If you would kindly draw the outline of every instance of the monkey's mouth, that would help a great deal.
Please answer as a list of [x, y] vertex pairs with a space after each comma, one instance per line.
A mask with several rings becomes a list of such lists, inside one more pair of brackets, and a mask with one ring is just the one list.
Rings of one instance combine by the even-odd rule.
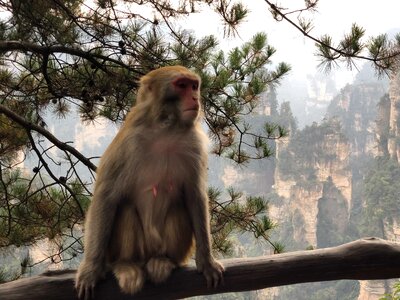
[[191, 107], [184, 110], [184, 112], [191, 111], [196, 111], [196, 113], [199, 109], [199, 106], [197, 105], [192, 107]]

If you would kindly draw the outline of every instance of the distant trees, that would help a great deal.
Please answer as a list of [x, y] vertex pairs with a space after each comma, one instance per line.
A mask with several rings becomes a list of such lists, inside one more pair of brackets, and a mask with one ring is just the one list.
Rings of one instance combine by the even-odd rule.
[[392, 292], [390, 294], [386, 294], [379, 300], [400, 300], [400, 282], [396, 282], [398, 283], [394, 284]]
[[363, 210], [363, 214], [362, 231], [363, 235], [372, 235], [384, 238], [388, 238], [385, 233], [387, 230], [386, 226], [389, 224], [393, 224], [394, 221], [399, 222], [398, 194], [400, 189], [400, 167], [397, 160], [387, 157], [382, 156], [374, 159], [365, 177], [364, 186], [365, 206]]

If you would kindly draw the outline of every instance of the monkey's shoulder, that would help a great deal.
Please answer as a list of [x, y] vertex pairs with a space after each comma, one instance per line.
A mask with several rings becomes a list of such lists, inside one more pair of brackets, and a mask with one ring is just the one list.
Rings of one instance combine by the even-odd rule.
[[204, 144], [201, 139], [197, 136], [189, 135], [184, 136], [180, 135], [167, 135], [163, 137], [153, 141], [152, 142], [151, 150], [152, 149], [158, 154], [163, 154], [167, 155], [171, 154], [176, 154], [182, 156], [189, 155], [203, 155], [206, 149]]

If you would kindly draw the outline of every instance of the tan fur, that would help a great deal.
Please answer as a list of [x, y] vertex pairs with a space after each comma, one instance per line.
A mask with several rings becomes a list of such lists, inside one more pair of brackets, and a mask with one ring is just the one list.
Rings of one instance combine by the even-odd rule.
[[199, 104], [200, 98], [199, 89], [190, 86], [182, 90], [175, 82], [182, 79], [200, 84], [200, 77], [182, 66], [160, 68], [149, 73], [141, 79], [136, 105], [128, 115], [125, 123], [103, 156], [98, 169], [93, 201], [89, 209], [85, 227], [85, 257], [78, 270], [76, 285], [80, 297], [89, 297], [95, 284], [109, 265], [114, 272], [122, 291], [133, 294], [142, 288], [146, 276], [155, 283], [164, 282], [175, 267], [185, 263], [196, 240], [196, 261], [199, 271], [203, 272], [209, 284], [217, 285], [222, 277], [223, 267], [213, 259], [210, 249], [210, 235], [206, 186], [207, 160], [207, 139], [199, 123], [199, 113], [185, 112], [195, 103]]

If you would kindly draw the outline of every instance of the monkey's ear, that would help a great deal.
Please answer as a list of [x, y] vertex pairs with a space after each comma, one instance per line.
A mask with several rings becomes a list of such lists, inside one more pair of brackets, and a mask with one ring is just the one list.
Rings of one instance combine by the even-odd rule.
[[141, 78], [139, 83], [141, 88], [145, 90], [146, 91], [151, 91], [152, 89], [152, 84], [150, 76], [146, 75]]

